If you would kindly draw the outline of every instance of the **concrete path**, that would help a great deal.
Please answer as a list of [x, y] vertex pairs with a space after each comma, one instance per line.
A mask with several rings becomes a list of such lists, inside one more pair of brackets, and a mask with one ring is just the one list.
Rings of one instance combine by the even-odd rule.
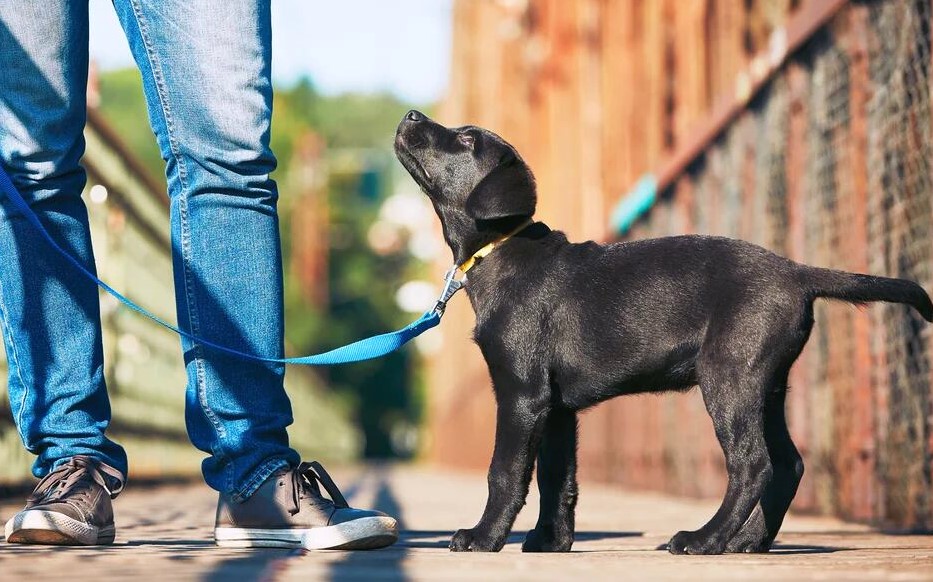
[[[378, 507], [400, 517], [405, 531], [399, 544], [389, 549], [367, 552], [306, 552], [281, 550], [225, 550], [211, 545], [215, 494], [202, 485], [176, 485], [145, 489], [130, 487], [116, 502], [118, 536], [115, 546], [103, 548], [42, 548], [0, 544], [0, 580], [113, 580], [402, 580], [806, 580], [933, 580], [933, 536], [895, 536], [879, 534], [865, 527], [829, 519], [792, 516], [787, 519], [776, 549], [767, 555], [733, 555], [709, 557], [674, 556], [656, 549], [678, 530], [699, 527], [714, 512], [716, 504], [627, 492], [601, 485], [582, 484], [577, 541], [570, 555], [521, 554], [520, 543], [537, 514], [537, 498], [533, 494], [507, 547], [499, 554], [451, 554], [446, 548], [452, 530], [474, 524], [485, 502], [485, 477], [405, 466], [384, 468], [332, 470], [353, 505]], [[0, 519], [5, 520], [20, 507], [19, 499], [0, 502]]]

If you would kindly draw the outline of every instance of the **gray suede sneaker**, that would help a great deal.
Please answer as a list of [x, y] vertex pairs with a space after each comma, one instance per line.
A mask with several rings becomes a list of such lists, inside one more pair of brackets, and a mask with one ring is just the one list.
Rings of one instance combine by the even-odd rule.
[[8, 521], [5, 526], [6, 542], [13, 543], [59, 545], [100, 545], [113, 543], [115, 535], [113, 512], [111, 500], [122, 490], [124, 477], [115, 468], [87, 456], [80, 455], [73, 457], [43, 478], [28, 499], [25, 508]]
[[[386, 547], [398, 540], [398, 527], [395, 519], [377, 511], [355, 509], [350, 507], [331, 478], [319, 463], [311, 462], [277, 472], [264, 482], [248, 500], [238, 504], [229, 495], [221, 494], [218, 505], [214, 540], [219, 546], [234, 547], [283, 547], [290, 548], [359, 550]], [[330, 499], [323, 497], [319, 484], [325, 489]]]

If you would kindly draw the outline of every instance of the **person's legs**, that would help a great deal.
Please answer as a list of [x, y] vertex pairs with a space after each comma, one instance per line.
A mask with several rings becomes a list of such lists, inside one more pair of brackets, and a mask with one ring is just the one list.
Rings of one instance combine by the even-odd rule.
[[[203, 338], [258, 355], [278, 357], [283, 353], [283, 285], [275, 184], [269, 177], [276, 163], [269, 147], [272, 95], [270, 73], [271, 17], [269, 0], [116, 0], [115, 4], [142, 75], [151, 122], [166, 162], [170, 198], [176, 293], [180, 326]], [[397, 521], [381, 513], [350, 508], [321, 465], [303, 463], [288, 443], [286, 428], [292, 421], [291, 406], [283, 386], [284, 366], [246, 361], [200, 348], [185, 340], [183, 344], [188, 375], [186, 419], [190, 438], [198, 448], [210, 454], [202, 466], [206, 482], [220, 492], [214, 538], [219, 545], [245, 547], [255, 546], [360, 549], [382, 547], [397, 541]]]
[[[51, 544], [111, 544], [115, 532], [110, 499], [122, 489], [128, 468], [124, 450], [104, 435], [110, 420], [110, 407], [103, 375], [103, 352], [97, 287], [52, 251], [4, 196], [0, 201], [0, 324], [8, 362], [10, 403], [16, 426], [27, 449], [38, 456], [32, 472], [42, 479], [24, 507], [5, 524], [7, 542]], [[87, 177], [78, 162], [83, 153], [88, 55], [88, 3], [61, 1], [35, 3], [0, 3], [0, 163], [58, 244], [94, 270], [87, 211], [80, 197]]]
[[[270, 9], [268, 0], [116, 0], [115, 5], [143, 79], [151, 123], [167, 166], [171, 213], [177, 309], [180, 326], [205, 339], [264, 356], [280, 356], [283, 352], [283, 294], [276, 186], [269, 176], [277, 163], [269, 147], [272, 95], [270, 72]], [[292, 421], [291, 405], [283, 387], [284, 366], [251, 362], [203, 349], [182, 340], [188, 377], [186, 418], [190, 439], [201, 450], [210, 454], [201, 467], [209, 486], [240, 501], [247, 498], [278, 469], [299, 464], [298, 454], [289, 446], [286, 428]]]
[[[56, 255], [4, 198], [0, 197], [0, 326], [8, 362], [10, 407], [21, 437], [27, 449], [38, 456], [32, 471], [39, 478], [78, 455], [109, 464], [125, 479], [128, 464], [124, 450], [104, 435], [111, 416], [104, 378], [98, 293], [95, 284], [78, 276], [73, 268]], [[57, 242], [93, 270], [94, 266], [86, 208], [80, 196], [87, 177], [78, 162], [83, 153], [88, 55], [88, 3], [58, 0], [43, 2], [0, 2], [0, 163]]]

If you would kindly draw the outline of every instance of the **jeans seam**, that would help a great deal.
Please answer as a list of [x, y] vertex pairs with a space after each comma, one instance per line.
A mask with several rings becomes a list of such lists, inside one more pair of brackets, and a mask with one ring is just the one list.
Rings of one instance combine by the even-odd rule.
[[278, 458], [266, 460], [257, 470], [255, 470], [245, 485], [232, 492], [232, 497], [235, 502], [244, 502], [273, 474], [280, 469], [290, 465], [286, 459]]
[[12, 330], [8, 323], [7, 318], [8, 311], [2, 296], [2, 292], [0, 292], [0, 322], [3, 326], [3, 331], [7, 338], [7, 344], [9, 347], [9, 357], [15, 368], [17, 377], [23, 389], [23, 395], [20, 404], [20, 409], [17, 415], [16, 422], [16, 426], [22, 442], [29, 448], [26, 437], [22, 429], [22, 418], [26, 408], [25, 404], [28, 396], [30, 387], [23, 378], [21, 368], [15, 346]]
[[[153, 49], [146, 22], [138, 0], [132, 0], [133, 13], [145, 48], [166, 127], [169, 148], [177, 166], [182, 191], [178, 197], [181, 228], [182, 270], [188, 315], [189, 328], [194, 335], [201, 335], [197, 308], [190, 282], [189, 258], [191, 254], [187, 199], [186, 195], [189, 189], [187, 168], [174, 134], [174, 123], [160, 63]], [[223, 461], [229, 461], [222, 444], [226, 437], [226, 432], [222, 424], [207, 404], [203, 359], [199, 357], [200, 350], [194, 345], [194, 361], [198, 401], [203, 413], [214, 429], [220, 445], [211, 451]], [[230, 489], [233, 479], [233, 468], [227, 463], [226, 488]]]

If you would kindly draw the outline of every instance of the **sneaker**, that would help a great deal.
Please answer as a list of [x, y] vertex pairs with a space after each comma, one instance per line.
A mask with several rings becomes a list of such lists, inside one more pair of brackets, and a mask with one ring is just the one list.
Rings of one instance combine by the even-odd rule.
[[25, 508], [8, 521], [5, 526], [6, 542], [13, 543], [59, 545], [100, 545], [113, 543], [115, 535], [112, 500], [123, 489], [123, 476], [118, 470], [91, 457], [80, 455], [71, 458], [42, 479], [27, 500]]
[[[288, 548], [357, 550], [382, 548], [395, 543], [398, 538], [397, 520], [381, 512], [351, 508], [331, 478], [319, 463], [311, 462], [277, 472], [268, 479], [245, 502], [237, 503], [228, 494], [221, 494], [218, 505], [214, 540], [218, 545], [228, 547], [283, 547]], [[324, 497], [321, 492], [321, 485], [330, 498]]]

